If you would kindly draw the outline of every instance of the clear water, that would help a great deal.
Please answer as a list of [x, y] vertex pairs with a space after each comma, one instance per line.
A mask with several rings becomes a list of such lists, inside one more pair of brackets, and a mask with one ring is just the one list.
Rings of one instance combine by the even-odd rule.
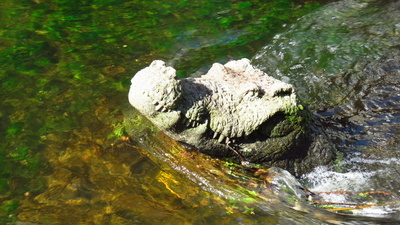
[[377, 1], [342, 1], [329, 5], [326, 9], [307, 15], [283, 33], [276, 36], [271, 44], [266, 45], [255, 57], [252, 61], [271, 74], [295, 85], [300, 95], [307, 96], [305, 99], [324, 122], [324, 129], [344, 155], [334, 166], [321, 166], [303, 177], [302, 181], [312, 192], [321, 193], [321, 201], [336, 203], [338, 208], [356, 208], [344, 203], [368, 203], [382, 205], [354, 210], [344, 210], [339, 212], [366, 216], [399, 218], [399, 208], [398, 204], [400, 187], [399, 172], [399, 124], [400, 82], [399, 33], [400, 19], [397, 14], [400, 7], [399, 1], [381, 2]]
[[[66, 1], [61, 0], [7, 1], [0, 2], [0, 68], [1, 93], [0, 130], [0, 224], [339, 224], [396, 224], [398, 217], [398, 204], [335, 213], [310, 205], [292, 187], [299, 182], [328, 201], [353, 201], [355, 196], [329, 195], [336, 190], [353, 192], [377, 191], [388, 192], [389, 196], [372, 196], [373, 200], [397, 202], [398, 195], [399, 80], [398, 40], [399, 36], [398, 1], [342, 1], [317, 9], [318, 5], [308, 2], [303, 6], [296, 1], [179, 1], [157, 2], [131, 1]], [[134, 132], [129, 141], [124, 130], [124, 111], [128, 110], [127, 97], [130, 77], [155, 59], [164, 59], [179, 70], [181, 76], [200, 74], [216, 61], [255, 56], [252, 62], [272, 75], [295, 85], [301, 97], [322, 120], [326, 131], [344, 156], [332, 167], [320, 167], [297, 182], [283, 171], [276, 171], [269, 186], [261, 179], [249, 178], [249, 174], [232, 164], [205, 157], [186, 149], [165, 136], [134, 112], [128, 116], [134, 124]]]

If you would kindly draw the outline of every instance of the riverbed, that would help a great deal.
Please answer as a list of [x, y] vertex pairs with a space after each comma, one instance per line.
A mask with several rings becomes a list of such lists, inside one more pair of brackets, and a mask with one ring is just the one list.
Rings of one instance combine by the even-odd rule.
[[[7, 0], [1, 2], [0, 57], [1, 107], [0, 120], [0, 224], [333, 224], [398, 224], [400, 219], [399, 143], [400, 101], [400, 34], [400, 1], [358, 0], [326, 1], [290, 1], [286, 0], [262, 1], [129, 1], [64, 1], [38, 0], [18, 2]], [[319, 202], [302, 199], [278, 189], [269, 188], [257, 179], [243, 179], [249, 175], [234, 163], [210, 158], [168, 138], [128, 106], [127, 97], [131, 76], [158, 58], [177, 68], [180, 77], [199, 76], [215, 62], [223, 63], [245, 57], [252, 59], [253, 64], [270, 75], [293, 85], [302, 100], [320, 120], [324, 130], [340, 153], [333, 165], [319, 167], [295, 181], [317, 195]], [[128, 114], [136, 135], [127, 135], [124, 122]], [[283, 172], [276, 182], [286, 187], [283, 182], [292, 179]]]

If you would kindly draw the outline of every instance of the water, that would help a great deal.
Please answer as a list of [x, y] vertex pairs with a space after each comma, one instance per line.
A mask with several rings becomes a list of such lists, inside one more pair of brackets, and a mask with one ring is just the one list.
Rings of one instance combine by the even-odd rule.
[[321, 192], [322, 201], [338, 203], [337, 208], [356, 208], [345, 204], [366, 202], [383, 205], [354, 210], [344, 210], [339, 212], [366, 216], [399, 218], [399, 209], [398, 204], [400, 184], [397, 178], [399, 173], [399, 104], [400, 100], [399, 89], [399, 30], [400, 20], [397, 15], [400, 6], [398, 1], [390, 1], [385, 4], [368, 1], [342, 1], [333, 4], [326, 9], [308, 15], [283, 33], [275, 36], [274, 41], [256, 55], [253, 62], [271, 74], [296, 86], [300, 95], [307, 96], [306, 100], [324, 122], [325, 129], [344, 156], [335, 166], [328, 167], [324, 166], [315, 169], [312, 173], [305, 175], [302, 180], [313, 192]]
[[[135, 1], [1, 1], [0, 8], [2, 14], [0, 36], [1, 65], [0, 160], [0, 224], [161, 224], [215, 224], [396, 224], [398, 217], [398, 204], [333, 213], [311, 205], [304, 200], [304, 193], [292, 187], [299, 182], [328, 201], [360, 201], [353, 196], [359, 192], [377, 191], [366, 198], [383, 201], [398, 202], [398, 125], [399, 115], [398, 44], [399, 24], [397, 14], [399, 10], [398, 1], [346, 1], [318, 10], [316, 4], [308, 4], [304, 7], [289, 1], [250, 2], [234, 1], [171, 1], [158, 4]], [[179, 76], [198, 75], [216, 61], [220, 62], [255, 55], [253, 62], [272, 75], [295, 85], [300, 95], [323, 122], [324, 128], [344, 156], [332, 167], [320, 167], [297, 182], [282, 170], [272, 170], [279, 176], [255, 177], [253, 173], [234, 164], [205, 157], [169, 139], [133, 111], [129, 116], [134, 125], [133, 135], [129, 139], [124, 132], [124, 112], [129, 109], [126, 97], [131, 76], [155, 59], [163, 59], [181, 71]], [[332, 197], [337, 190], [352, 192], [351, 196], [337, 195]], [[311, 11], [315, 12], [296, 22], [296, 18]], [[263, 62], [256, 58], [264, 54]], [[379, 195], [378, 190], [391, 195]]]

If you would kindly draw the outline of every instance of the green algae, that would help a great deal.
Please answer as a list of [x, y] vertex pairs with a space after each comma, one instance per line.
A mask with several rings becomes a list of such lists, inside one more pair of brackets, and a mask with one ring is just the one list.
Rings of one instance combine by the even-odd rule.
[[[52, 159], [42, 155], [43, 150], [50, 149], [59, 153], [74, 143], [90, 146], [108, 143], [106, 139], [113, 140], [122, 136], [124, 131], [120, 125], [122, 123], [121, 102], [125, 100], [130, 78], [137, 70], [149, 64], [152, 60], [162, 58], [176, 64], [181, 76], [185, 76], [216, 61], [226, 61], [231, 58], [250, 57], [260, 45], [273, 36], [285, 23], [289, 23], [320, 6], [317, 2], [300, 5], [288, 0], [260, 1], [198, 1], [177, 0], [167, 2], [123, 1], [112, 0], [104, 1], [93, 0], [77, 1], [64, 0], [52, 1], [47, 0], [17, 1], [6, 0], [1, 3], [0, 8], [3, 14], [0, 29], [0, 69], [0, 99], [1, 103], [0, 124], [0, 194], [11, 203], [20, 200], [24, 193], [38, 193], [46, 187], [45, 181], [36, 177], [50, 172], [49, 163]], [[151, 128], [138, 127], [137, 134], [145, 135], [149, 132], [156, 132]], [[11, 214], [19, 204], [14, 204], [2, 211], [6, 214]], [[18, 180], [11, 185], [11, 180]]]

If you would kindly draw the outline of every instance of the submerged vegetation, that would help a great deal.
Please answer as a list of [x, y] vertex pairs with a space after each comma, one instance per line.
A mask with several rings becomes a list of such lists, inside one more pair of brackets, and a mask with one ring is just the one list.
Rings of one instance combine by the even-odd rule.
[[251, 57], [259, 47], [281, 29], [284, 24], [293, 22], [297, 18], [317, 8], [321, 5], [312, 1], [301, 4], [295, 1], [284, 0], [260, 1], [191, 1], [185, 0], [155, 1], [86, 0], [82, 1], [66, 0], [46, 0], [20, 1], [4, 0], [0, 5], [2, 14], [0, 29], [0, 87], [0, 99], [1, 103], [0, 122], [0, 223], [16, 219], [15, 213], [22, 200], [40, 194], [49, 185], [45, 177], [54, 173], [54, 160], [49, 152], [56, 156], [70, 148], [74, 151], [96, 150], [104, 148], [123, 135], [121, 107], [125, 101], [130, 78], [137, 70], [146, 66], [154, 59], [163, 59], [176, 67], [182, 76], [198, 71], [216, 61], [223, 62], [233, 58]]

